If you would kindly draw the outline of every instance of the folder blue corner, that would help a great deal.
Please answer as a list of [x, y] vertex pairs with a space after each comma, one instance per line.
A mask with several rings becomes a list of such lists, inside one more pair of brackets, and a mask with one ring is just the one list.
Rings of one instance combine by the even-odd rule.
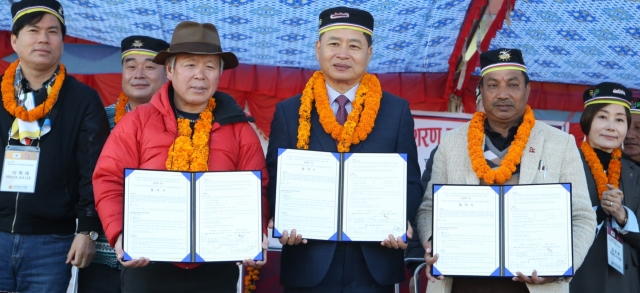
[[125, 252], [124, 251], [123, 260], [126, 261], [132, 260], [132, 258], [127, 254], [129, 253]]
[[432, 275], [435, 276], [441, 276], [442, 274], [436, 267], [434, 264], [432, 267]]
[[274, 238], [281, 238], [282, 236], [282, 234], [277, 230], [279, 229], [275, 228], [273, 229], [273, 233], [272, 233]]
[[261, 251], [252, 259], [255, 261], [260, 261], [264, 260], [263, 252]]

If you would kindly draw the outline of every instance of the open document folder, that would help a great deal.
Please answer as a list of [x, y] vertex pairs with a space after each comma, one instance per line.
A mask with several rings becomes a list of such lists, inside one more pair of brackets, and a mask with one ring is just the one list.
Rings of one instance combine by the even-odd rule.
[[338, 241], [383, 241], [391, 234], [397, 237], [404, 235], [406, 240], [406, 190], [407, 158], [406, 154], [390, 153], [338, 153], [289, 149], [279, 149], [276, 196], [275, 219], [273, 237], [281, 237], [281, 231], [294, 229], [306, 239]]
[[573, 276], [571, 185], [567, 183], [559, 184], [487, 186], [451, 185], [433, 184], [433, 235], [432, 242], [433, 254], [439, 254], [438, 260], [432, 267], [432, 276], [490, 276], [501, 277], [514, 276], [517, 271], [527, 275], [536, 270], [539, 276]]
[[263, 260], [262, 249], [261, 171], [201, 172], [185, 172], [125, 169], [123, 247], [125, 253], [124, 260], [142, 257], [155, 261], [180, 262], [198, 262], [239, 261], [245, 259]]

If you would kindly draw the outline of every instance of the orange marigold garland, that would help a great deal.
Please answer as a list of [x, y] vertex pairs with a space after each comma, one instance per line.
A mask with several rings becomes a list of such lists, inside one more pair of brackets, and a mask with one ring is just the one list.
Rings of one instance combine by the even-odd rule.
[[355, 100], [352, 104], [352, 111], [350, 112], [344, 125], [338, 123], [328, 100], [328, 96], [324, 76], [320, 71], [316, 71], [306, 85], [301, 97], [301, 105], [299, 109], [299, 122], [297, 147], [300, 149], [308, 149], [310, 130], [310, 120], [312, 108], [312, 104], [315, 100], [315, 105], [319, 116], [319, 120], [325, 132], [331, 135], [335, 140], [339, 142], [337, 147], [339, 152], [349, 152], [351, 144], [357, 144], [366, 139], [368, 135], [373, 129], [380, 105], [380, 101], [382, 97], [382, 90], [378, 79], [373, 75], [365, 73], [356, 92]]
[[619, 181], [621, 170], [621, 164], [620, 159], [622, 155], [621, 147], [614, 149], [611, 154], [611, 159], [608, 166], [608, 171], [605, 173], [604, 169], [597, 155], [591, 146], [588, 141], [584, 141], [580, 147], [585, 157], [585, 159], [590, 169], [596, 183], [598, 191], [598, 198], [602, 201], [602, 193], [608, 189], [606, 185], [610, 184], [617, 188], [619, 187]]
[[129, 99], [124, 92], [121, 92], [115, 107], [115, 111], [114, 122], [117, 124], [123, 116], [127, 113], [126, 109], [126, 105], [128, 104]]
[[39, 105], [28, 111], [22, 106], [18, 105], [15, 95], [14, 86], [16, 71], [19, 64], [19, 59], [10, 64], [10, 65], [5, 72], [1, 82], [2, 92], [2, 98], [4, 107], [11, 115], [24, 121], [32, 122], [40, 119], [47, 115], [55, 104], [58, 98], [58, 95], [66, 76], [66, 71], [64, 65], [60, 64], [59, 72], [51, 89], [46, 100]]
[[193, 134], [193, 138], [189, 119], [181, 118], [177, 118], [178, 132], [179, 135], [169, 149], [168, 157], [166, 163], [167, 170], [184, 171], [208, 171], [209, 147], [209, 139], [212, 126], [213, 116], [212, 112], [215, 107], [215, 98], [210, 98], [206, 109], [199, 114], [199, 119], [195, 124]]
[[478, 177], [488, 184], [502, 184], [511, 178], [516, 169], [516, 165], [520, 164], [521, 157], [528, 141], [530, 133], [535, 124], [535, 118], [531, 108], [527, 105], [522, 124], [518, 128], [514, 140], [511, 144], [508, 151], [501, 164], [497, 169], [493, 170], [488, 165], [484, 156], [484, 141], [485, 137], [484, 130], [484, 122], [487, 114], [480, 112], [476, 112], [471, 120], [468, 131], [468, 149], [472, 167]]
[[243, 291], [246, 293], [250, 293], [256, 290], [257, 289], [256, 284], [256, 283], [259, 279], [260, 270], [261, 266], [259, 266], [255, 268], [251, 267], [247, 267], [247, 274], [244, 279], [245, 290]]

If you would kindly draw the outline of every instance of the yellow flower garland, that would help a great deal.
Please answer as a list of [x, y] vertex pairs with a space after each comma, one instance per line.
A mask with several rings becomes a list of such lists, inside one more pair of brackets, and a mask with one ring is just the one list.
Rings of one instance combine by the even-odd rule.
[[522, 124], [518, 128], [514, 140], [511, 144], [508, 151], [499, 167], [493, 171], [484, 158], [484, 122], [487, 114], [480, 112], [476, 112], [471, 120], [468, 131], [468, 149], [472, 167], [478, 177], [488, 184], [502, 184], [511, 178], [516, 169], [516, 165], [520, 164], [521, 157], [528, 141], [529, 136], [532, 129], [535, 125], [535, 118], [531, 108], [527, 105]]
[[349, 152], [351, 144], [357, 144], [366, 139], [368, 135], [373, 129], [380, 105], [380, 101], [382, 97], [382, 90], [378, 79], [373, 75], [365, 73], [356, 92], [355, 100], [352, 104], [352, 111], [350, 112], [344, 125], [338, 123], [329, 103], [324, 77], [321, 71], [316, 71], [306, 85], [301, 98], [301, 105], [299, 109], [299, 122], [297, 147], [300, 149], [308, 149], [311, 125], [310, 120], [312, 108], [312, 104], [315, 100], [316, 109], [319, 115], [319, 120], [325, 132], [331, 135], [338, 143], [337, 147], [339, 152]]
[[129, 98], [123, 93], [125, 92], [121, 92], [119, 96], [118, 100], [116, 104], [115, 109], [114, 123], [117, 124], [123, 116], [127, 113], [126, 110], [126, 105], [128, 104]]
[[209, 139], [212, 126], [213, 116], [212, 112], [215, 107], [215, 98], [210, 98], [206, 109], [200, 113], [199, 118], [194, 127], [193, 137], [191, 137], [192, 132], [189, 120], [184, 118], [178, 118], [177, 121], [179, 135], [169, 149], [168, 157], [166, 163], [167, 170], [186, 171], [208, 171], [209, 147]]
[[62, 86], [66, 76], [66, 70], [64, 65], [60, 63], [60, 69], [46, 100], [39, 105], [28, 111], [22, 106], [18, 106], [15, 94], [14, 86], [16, 71], [20, 61], [19, 58], [7, 67], [1, 82], [3, 104], [8, 113], [15, 117], [28, 122], [36, 121], [47, 115], [55, 104], [58, 98], [59, 92]]

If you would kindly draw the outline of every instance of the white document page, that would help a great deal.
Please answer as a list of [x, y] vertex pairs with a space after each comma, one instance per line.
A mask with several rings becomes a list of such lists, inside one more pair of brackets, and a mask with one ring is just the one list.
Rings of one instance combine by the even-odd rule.
[[123, 250], [134, 259], [144, 257], [154, 261], [162, 261], [181, 262], [190, 252], [190, 181], [180, 172], [135, 170], [125, 178], [124, 203], [124, 209]]
[[551, 185], [529, 185], [515, 186], [505, 193], [504, 205], [505, 227], [505, 268], [515, 275], [518, 271], [528, 276], [536, 269], [538, 276], [561, 276], [572, 266], [571, 193], [560, 184]]
[[277, 182], [275, 216], [275, 230], [281, 233], [285, 230], [289, 232], [294, 228], [304, 239], [314, 239], [327, 240], [337, 232], [337, 218], [339, 171], [339, 161], [332, 153], [303, 150], [287, 149], [278, 156]]
[[204, 173], [196, 182], [196, 253], [204, 260], [208, 262], [215, 261], [235, 261], [255, 258], [262, 250], [261, 245], [262, 241], [261, 202], [261, 179], [249, 170], [240, 172], [216, 172]]
[[500, 267], [499, 206], [499, 195], [489, 186], [443, 186], [433, 194], [433, 230], [432, 249], [434, 255], [439, 253], [439, 259], [433, 266], [445, 276], [457, 275], [468, 276], [489, 276]]
[[344, 161], [344, 181], [343, 232], [351, 241], [375, 241], [379, 242], [387, 239], [390, 234], [396, 238], [406, 233], [406, 190], [407, 182], [406, 175], [407, 169], [405, 160], [398, 154], [353, 153]]

